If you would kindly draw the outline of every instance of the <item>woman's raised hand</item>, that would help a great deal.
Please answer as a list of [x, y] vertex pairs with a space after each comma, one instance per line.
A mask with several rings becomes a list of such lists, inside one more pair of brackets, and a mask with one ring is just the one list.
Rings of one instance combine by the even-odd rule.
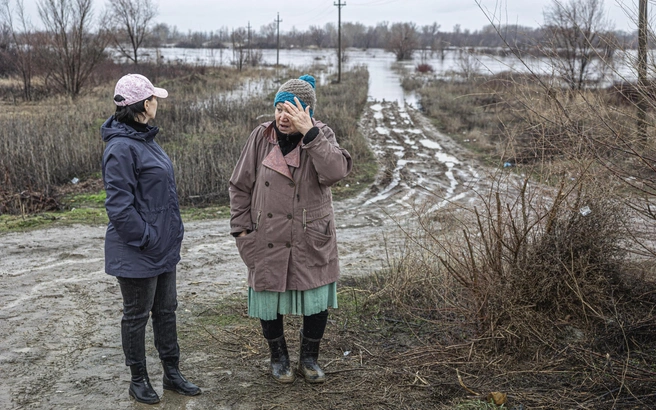
[[311, 118], [309, 112], [310, 108], [308, 105], [304, 110], [300, 102], [297, 97], [294, 97], [295, 105], [288, 101], [284, 101], [284, 109], [289, 118], [292, 122], [295, 127], [301, 134], [305, 135], [314, 125]]

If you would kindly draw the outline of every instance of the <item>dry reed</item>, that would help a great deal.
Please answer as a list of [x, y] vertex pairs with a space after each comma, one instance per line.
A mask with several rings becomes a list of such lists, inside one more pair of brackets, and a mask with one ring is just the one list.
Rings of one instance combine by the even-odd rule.
[[[162, 102], [155, 125], [160, 127], [159, 142], [173, 160], [181, 203], [193, 205], [225, 204], [227, 200], [227, 182], [245, 141], [253, 128], [259, 123], [273, 118], [272, 96], [250, 94], [243, 97], [228, 97], [225, 92], [236, 89], [245, 78], [258, 78], [261, 82], [272, 81], [274, 72], [263, 69], [251, 69], [240, 72], [227, 68], [185, 67], [170, 65], [142, 66], [138, 69], [171, 92], [168, 99]], [[99, 134], [100, 125], [114, 110], [110, 97], [115, 79], [134, 67], [107, 65], [93, 78], [99, 84], [93, 91], [73, 101], [60, 97], [53, 97], [34, 104], [23, 104], [8, 108], [1, 115], [3, 126], [0, 130], [0, 177], [3, 182], [0, 192], [0, 213], [36, 212], [43, 210], [38, 198], [48, 199], [50, 205], [57, 200], [57, 187], [69, 183], [74, 179], [98, 178], [104, 145]], [[317, 89], [321, 106], [317, 116], [332, 127], [343, 145], [347, 147], [358, 163], [373, 162], [367, 144], [357, 128], [357, 121], [366, 101], [368, 74], [364, 68], [343, 74], [342, 84], [328, 84]], [[31, 192], [29, 202], [22, 201], [20, 192]], [[359, 165], [350, 178], [359, 178], [363, 165]]]

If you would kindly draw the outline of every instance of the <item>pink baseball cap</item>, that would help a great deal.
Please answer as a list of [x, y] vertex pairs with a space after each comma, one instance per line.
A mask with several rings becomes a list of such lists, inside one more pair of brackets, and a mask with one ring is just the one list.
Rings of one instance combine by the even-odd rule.
[[[165, 98], [169, 95], [166, 89], [154, 87], [152, 83], [144, 76], [139, 74], [128, 74], [119, 79], [115, 87], [114, 101], [117, 106], [126, 106], [131, 105], [149, 98], [153, 96], [160, 98]], [[118, 95], [124, 98], [122, 101], [116, 101]]]

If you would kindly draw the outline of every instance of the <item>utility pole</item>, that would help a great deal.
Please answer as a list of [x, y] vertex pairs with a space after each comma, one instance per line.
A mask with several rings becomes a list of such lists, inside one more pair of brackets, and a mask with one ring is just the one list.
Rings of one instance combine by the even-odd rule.
[[338, 76], [337, 83], [341, 82], [341, 64], [342, 60], [341, 39], [341, 8], [347, 4], [339, 0], [333, 4], [338, 7], [338, 53], [337, 57], [338, 61]]
[[639, 0], [638, 36], [638, 101], [637, 105], [638, 125], [638, 132], [639, 136], [644, 142], [647, 138], [647, 114], [648, 105], [646, 100], [647, 90], [647, 45], [648, 38], [647, 15], [648, 0]]
[[251, 27], [250, 22], [249, 20], [247, 27], [247, 33], [248, 53], [248, 57], [249, 65], [250, 63], [253, 67], [253, 64], [251, 56]]
[[273, 21], [275, 21], [277, 25], [277, 47], [276, 62], [276, 66], [280, 65], [279, 64], [279, 60], [280, 40], [280, 22], [282, 22], [282, 21], [279, 16], [279, 13], [277, 13], [277, 19]]

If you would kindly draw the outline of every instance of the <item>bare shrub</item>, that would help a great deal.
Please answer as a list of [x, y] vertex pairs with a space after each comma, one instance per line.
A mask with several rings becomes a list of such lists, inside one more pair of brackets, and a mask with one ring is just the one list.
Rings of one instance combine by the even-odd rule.
[[611, 297], [621, 282], [621, 273], [625, 265], [624, 243], [627, 238], [622, 207], [601, 194], [584, 188], [585, 181], [563, 182], [561, 188], [555, 191], [542, 188], [526, 179], [519, 180], [497, 176], [496, 189], [479, 193], [480, 206], [470, 209], [455, 206], [448, 214], [434, 215], [417, 210], [419, 226], [407, 234], [410, 244], [392, 264], [383, 293], [389, 293], [394, 289], [396, 303], [407, 307], [404, 311], [430, 321], [440, 319], [438, 327], [457, 320], [466, 328], [459, 334], [494, 339], [502, 350], [528, 354], [543, 347], [555, 348], [566, 332], [559, 332], [556, 323], [570, 323], [590, 339], [598, 327], [615, 314]]
[[261, 50], [257, 50], [249, 49], [246, 61], [249, 66], [254, 67], [260, 66], [263, 65], [264, 59], [263, 60], [263, 55]]
[[[426, 208], [416, 208], [417, 224], [408, 226], [407, 220], [399, 221], [407, 241], [397, 249], [390, 248], [389, 269], [376, 275], [366, 307], [376, 306], [381, 317], [404, 324], [408, 331], [431, 342], [405, 351], [397, 364], [421, 373], [426, 379], [444, 377], [443, 373], [453, 365], [474, 376], [483, 389], [503, 383], [509, 393], [515, 390], [516, 399], [536, 407], [551, 403], [554, 396], [541, 393], [544, 387], [563, 389], [563, 398], [559, 406], [570, 408], [581, 402], [593, 402], [581, 408], [613, 408], [607, 400], [597, 399], [610, 390], [616, 391], [612, 401], [648, 406], [656, 379], [650, 367], [656, 319], [653, 313], [656, 291], [652, 264], [647, 261], [637, 263], [628, 256], [632, 246], [630, 211], [607, 190], [597, 185], [593, 176], [574, 180], [564, 179], [556, 190], [509, 174], [497, 174], [492, 187], [480, 191], [478, 205], [470, 209], [453, 204], [437, 213], [426, 212]], [[645, 268], [650, 266], [653, 276], [645, 276]]]
[[457, 65], [461, 74], [468, 80], [477, 75], [482, 66], [481, 62], [475, 55], [473, 49], [469, 48], [460, 48], [458, 51]]
[[420, 73], [427, 73], [431, 72], [431, 74], [434, 70], [431, 64], [423, 63], [422, 64], [418, 64], [416, 68], [416, 71]]

